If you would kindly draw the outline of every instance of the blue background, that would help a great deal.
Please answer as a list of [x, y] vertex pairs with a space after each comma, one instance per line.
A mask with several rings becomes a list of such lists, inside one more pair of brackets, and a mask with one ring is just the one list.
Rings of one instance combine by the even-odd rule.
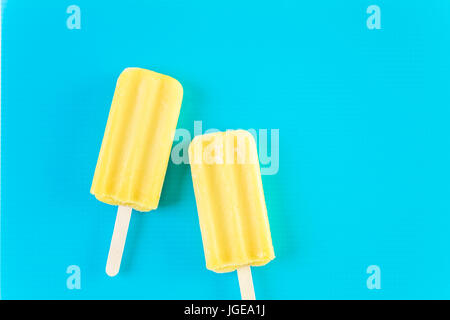
[[[109, 279], [104, 270], [117, 208], [98, 202], [89, 191], [117, 77], [126, 66], [139, 66], [176, 77], [184, 85], [184, 98], [178, 128], [193, 130], [193, 120], [203, 120], [203, 129], [259, 128], [280, 129], [280, 168], [278, 174], [262, 177], [277, 259], [263, 267], [252, 268], [257, 299], [367, 299], [450, 298], [450, 200], [450, 103], [450, 1], [261, 1], [87, 1], [33, 1], [17, 0], [4, 3], [2, 34], [1, 189], [1, 298], [77, 299], [110, 298], [151, 299], [240, 299], [236, 273], [216, 274], [206, 269], [189, 166], [169, 164], [159, 208], [150, 214], [133, 213], [120, 275]], [[66, 268], [73, 264], [81, 267], [81, 290], [66, 289]], [[381, 31], [366, 28], [367, 7], [373, 3], [381, 7]], [[68, 30], [66, 8], [73, 3], [81, 7], [81, 30]], [[366, 285], [368, 265], [381, 267], [381, 290], [369, 290]]]

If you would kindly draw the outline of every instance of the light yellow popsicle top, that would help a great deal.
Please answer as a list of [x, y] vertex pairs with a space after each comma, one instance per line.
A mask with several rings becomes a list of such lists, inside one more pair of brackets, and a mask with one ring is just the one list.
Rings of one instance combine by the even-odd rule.
[[208, 134], [195, 137], [189, 147], [189, 157], [202, 237], [207, 268], [216, 272], [229, 272], [243, 266], [258, 266], [263, 265], [274, 259], [274, 255], [261, 177], [256, 145], [253, 137], [249, 132], [242, 130], [231, 131]]
[[171, 77], [147, 70], [138, 68], [127, 68], [119, 76], [116, 87], [91, 188], [91, 193], [95, 195], [97, 199], [108, 204], [129, 206], [139, 211], [149, 211], [157, 208], [169, 159], [171, 148], [181, 106], [183, 92], [181, 84]]

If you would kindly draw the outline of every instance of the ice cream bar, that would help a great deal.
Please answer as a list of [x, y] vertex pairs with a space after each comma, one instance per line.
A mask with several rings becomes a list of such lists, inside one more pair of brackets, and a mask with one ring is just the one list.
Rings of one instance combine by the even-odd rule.
[[[207, 268], [218, 273], [238, 270], [240, 280], [242, 274], [249, 274], [251, 279], [250, 266], [261, 266], [275, 258], [274, 254], [264, 195], [256, 146], [254, 138], [249, 132], [242, 130], [236, 130], [196, 136], [189, 147], [189, 157], [200, 225]], [[248, 298], [252, 298], [251, 293], [246, 292]]]
[[146, 212], [157, 208], [162, 188], [181, 105], [183, 92], [182, 87], [178, 81], [168, 76], [140, 68], [127, 68], [121, 74], [117, 82], [113, 100], [106, 127], [90, 192], [99, 200], [108, 204], [121, 206], [116, 221], [107, 267], [107, 273], [111, 275], [118, 272], [129, 221], [132, 209]]
[[118, 80], [92, 184], [91, 193], [95, 195], [98, 200], [109, 204], [127, 206], [139, 211], [149, 211], [157, 208], [164, 179], [182, 100], [182, 87], [178, 81], [170, 77], [148, 70], [137, 68], [128, 68], [123, 71]]

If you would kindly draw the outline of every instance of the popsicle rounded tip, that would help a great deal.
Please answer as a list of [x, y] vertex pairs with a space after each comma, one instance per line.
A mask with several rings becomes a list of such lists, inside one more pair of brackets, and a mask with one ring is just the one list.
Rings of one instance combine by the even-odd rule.
[[108, 264], [106, 267], [106, 274], [111, 277], [113, 277], [117, 275], [119, 271], [119, 268], [115, 267], [117, 266], [111, 265]]
[[176, 90], [179, 91], [181, 96], [183, 96], [183, 87], [180, 81], [170, 76], [166, 76], [169, 78], [174, 82], [174, 87], [178, 89]]

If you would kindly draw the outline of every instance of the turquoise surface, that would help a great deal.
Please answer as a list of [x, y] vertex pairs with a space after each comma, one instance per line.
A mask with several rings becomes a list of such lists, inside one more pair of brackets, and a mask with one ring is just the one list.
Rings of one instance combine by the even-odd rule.
[[[148, 214], [133, 213], [120, 275], [109, 279], [104, 270], [117, 208], [97, 201], [89, 192], [117, 77], [125, 67], [138, 66], [171, 75], [184, 85], [184, 97], [178, 126], [193, 133], [194, 121], [202, 121], [203, 129], [269, 129], [279, 129], [279, 171], [273, 175], [262, 175], [276, 259], [263, 267], [252, 268], [256, 295], [260, 299], [450, 299], [450, 198], [450, 1], [415, 1], [234, 1], [55, 1], [3, 1], [1, 95], [1, 298], [6, 299], [240, 299], [236, 273], [218, 274], [206, 270], [189, 165], [170, 162], [158, 210]], [[380, 268], [381, 289], [368, 289], [366, 269], [373, 264]], [[381, 29], [367, 28], [368, 6], [375, 4], [381, 9]], [[67, 288], [67, 267], [77, 265], [81, 272], [81, 289]], [[81, 29], [68, 29], [69, 5], [80, 7]]]

